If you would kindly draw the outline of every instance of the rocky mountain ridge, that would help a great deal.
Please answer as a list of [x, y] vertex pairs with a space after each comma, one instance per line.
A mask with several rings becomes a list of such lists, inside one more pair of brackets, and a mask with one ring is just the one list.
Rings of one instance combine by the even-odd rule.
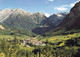
[[[4, 9], [4, 10], [0, 10], [0, 13], [1, 15], [0, 15], [0, 22], [3, 23], [5, 25], [13, 29], [23, 29], [23, 30], [29, 30], [32, 31], [36, 29], [36, 31], [41, 32], [42, 31], [41, 35], [45, 31], [46, 32], [46, 31], [49, 31], [50, 29], [54, 28], [56, 25], [58, 25], [59, 23], [62, 22], [63, 19], [64, 19], [64, 17], [67, 15], [67, 13], [58, 13], [58, 14], [53, 14], [52, 16], [49, 17], [46, 17], [43, 13], [37, 12], [37, 13], [31, 13], [19, 8], [18, 9]], [[37, 29], [36, 29], [37, 28]]]

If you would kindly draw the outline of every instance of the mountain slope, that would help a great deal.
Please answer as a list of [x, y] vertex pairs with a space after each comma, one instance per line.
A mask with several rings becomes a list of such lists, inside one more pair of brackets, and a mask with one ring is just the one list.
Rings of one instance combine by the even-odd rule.
[[56, 26], [62, 22], [65, 17], [66, 17], [68, 13], [66, 12], [62, 13], [60, 13], [51, 15], [48, 19], [49, 19], [49, 20], [52, 24], [56, 24], [54, 25]]
[[64, 12], [65, 13], [60, 13], [51, 15], [51, 16], [46, 19], [45, 19], [40, 23], [44, 26], [37, 27], [34, 29], [33, 30], [34, 33], [38, 34], [42, 34], [47, 32], [52, 29], [56, 26], [61, 23], [64, 18], [68, 13]]
[[[2, 18], [0, 18], [1, 22], [4, 24], [12, 28], [16, 28], [16, 29], [24, 29], [24, 30], [30, 30], [36, 27], [39, 27], [40, 23], [42, 20], [46, 19], [46, 16], [43, 14], [42, 13], [29, 13], [29, 12], [24, 11], [23, 9], [5, 9], [5, 10], [1, 10], [1, 12], [0, 13], [4, 12], [4, 14], [1, 16]], [[5, 18], [3, 18], [4, 16]], [[9, 13], [9, 14], [8, 13]], [[8, 14], [8, 15], [7, 15]]]
[[19, 29], [24, 30], [28, 30], [33, 32], [37, 34], [42, 34], [50, 30], [56, 26], [60, 23], [61, 23], [63, 19], [67, 14], [68, 13], [62, 13], [54, 14], [48, 18], [42, 13], [36, 12], [38, 13], [31, 13], [26, 11], [22, 9], [3, 9], [5, 10], [0, 10], [0, 14], [3, 14], [1, 15], [0, 16], [0, 22], [13, 29], [17, 29], [21, 30]]
[[10, 35], [11, 33], [10, 29], [11, 31], [11, 29], [3, 24], [0, 23], [0, 35]]

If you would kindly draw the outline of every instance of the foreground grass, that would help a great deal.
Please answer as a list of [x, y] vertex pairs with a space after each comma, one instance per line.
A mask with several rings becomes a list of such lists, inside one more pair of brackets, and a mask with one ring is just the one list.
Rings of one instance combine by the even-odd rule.
[[35, 49], [34, 47], [24, 47], [24, 45], [22, 44], [18, 46], [21, 48], [19, 49], [25, 49], [23, 50], [31, 51]]
[[[75, 45], [74, 46], [69, 46], [64, 43], [68, 40], [73, 38], [73, 39], [78, 37], [80, 37], [80, 33], [68, 34], [68, 35], [57, 35], [57, 36], [49, 37], [49, 38], [47, 38], [48, 39], [48, 42], [54, 43], [54, 45], [50, 45], [50, 47], [48, 47], [49, 45], [47, 47], [48, 47], [48, 49], [50, 48], [51, 49], [52, 48], [53, 50], [50, 51], [50, 50], [47, 50], [47, 49], [45, 50], [46, 51], [46, 50], [49, 51], [49, 53], [48, 52], [46, 53], [44, 52], [46, 54], [48, 53], [49, 54], [51, 51], [54, 51], [55, 52], [57, 50], [61, 51], [61, 50], [65, 52], [67, 49], [68, 51], [71, 50], [71, 51], [73, 50], [75, 51], [78, 52], [78, 50], [80, 47]], [[34, 53], [32, 51], [35, 50], [36, 47], [26, 47], [23, 44], [19, 44], [19, 48], [20, 48], [20, 50], [27, 51], [29, 53], [28, 55], [29, 55], [29, 57], [33, 57], [34, 56]], [[0, 35], [0, 39], [3, 39], [4, 38], [4, 39], [13, 40], [14, 39], [14, 36], [11, 35]], [[17, 39], [19, 39], [19, 40], [24, 40], [25, 38], [30, 38], [30, 37], [24, 35], [21, 36], [19, 35], [17, 36]], [[0, 53], [0, 57], [5, 57], [5, 54], [2, 52]], [[43, 41], [46, 42], [46, 38], [41, 39], [41, 41]], [[41, 57], [44, 57], [44, 54], [42, 52]], [[38, 40], [38, 36], [33, 39]], [[60, 48], [59, 50], [58, 47], [63, 47], [62, 49]], [[39, 53], [37, 53], [37, 56], [39, 57]], [[50, 54], [50, 57], [52, 57], [52, 54]], [[58, 45], [57, 43], [62, 42]], [[53, 48], [56, 48], [56, 50], [54, 49]], [[41, 50], [43, 49], [43, 46]], [[57, 47], [56, 44], [57, 44]], [[49, 44], [49, 43], [48, 43]], [[40, 47], [41, 47], [41, 46]], [[45, 47], [46, 47], [46, 46]], [[42, 51], [43, 52], [43, 51]], [[76, 53], [75, 53], [76, 54]], [[46, 56], [45, 57], [46, 57]]]

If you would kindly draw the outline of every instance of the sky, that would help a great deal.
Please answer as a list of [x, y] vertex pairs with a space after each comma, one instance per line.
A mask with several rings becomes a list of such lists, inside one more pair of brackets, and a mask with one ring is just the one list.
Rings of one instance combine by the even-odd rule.
[[26, 10], [26, 11], [34, 13], [35, 12], [40, 12], [44, 13], [47, 17], [53, 14], [59, 13], [62, 12], [69, 12], [71, 8], [75, 5], [75, 3], [79, 2], [80, 0], [0, 0], [0, 9], [15, 9], [20, 8]]

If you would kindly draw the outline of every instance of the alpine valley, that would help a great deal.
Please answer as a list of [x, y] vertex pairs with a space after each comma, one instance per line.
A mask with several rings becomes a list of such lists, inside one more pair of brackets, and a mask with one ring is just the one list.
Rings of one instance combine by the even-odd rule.
[[[78, 0], [77, 4], [76, 2], [74, 8], [73, 6], [69, 13], [67, 12], [63, 12], [51, 15], [52, 16], [46, 17], [47, 16], [43, 13], [39, 12], [31, 13], [22, 9], [18, 8], [19, 9], [4, 9], [0, 10], [0, 57], [80, 57], [80, 3]], [[65, 5], [63, 6], [67, 7], [65, 6], [70, 7], [70, 6]], [[51, 3], [54, 0], [50, 0]], [[73, 5], [72, 3], [71, 5]]]

